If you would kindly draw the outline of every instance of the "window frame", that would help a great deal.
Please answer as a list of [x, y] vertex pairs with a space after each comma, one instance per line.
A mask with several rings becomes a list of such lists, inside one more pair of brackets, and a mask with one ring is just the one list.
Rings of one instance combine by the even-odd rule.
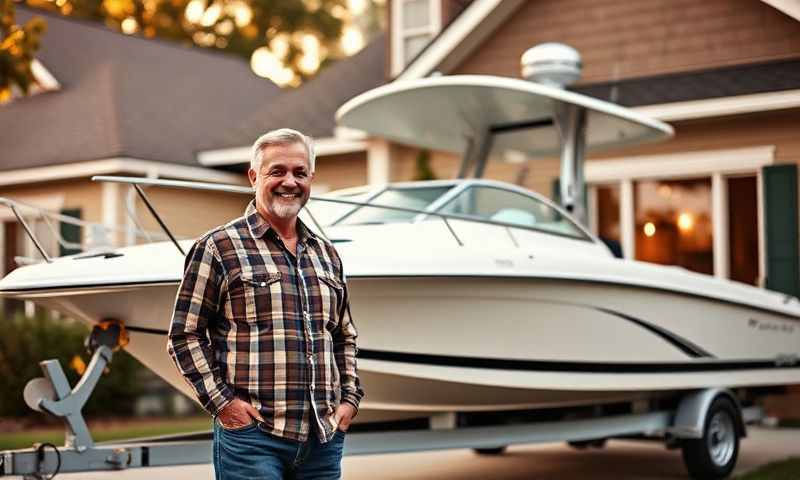
[[[625, 157], [586, 162], [586, 179], [589, 197], [589, 218], [596, 218], [596, 186], [617, 185], [620, 190], [620, 241], [625, 259], [635, 260], [635, 182], [642, 180], [660, 180], [710, 177], [712, 182], [711, 198], [713, 243], [714, 278], [729, 279], [729, 257], [727, 179], [734, 176], [747, 175], [756, 175], [759, 247], [758, 258], [758, 286], [763, 286], [766, 272], [766, 261], [764, 223], [764, 210], [762, 186], [762, 167], [775, 163], [775, 145], [760, 145], [734, 149], [679, 152], [660, 155]], [[597, 232], [597, 224], [592, 224], [592, 233]]]
[[392, 22], [391, 29], [392, 33], [391, 37], [391, 70], [392, 76], [396, 76], [404, 69], [407, 64], [405, 58], [405, 42], [408, 38], [423, 35], [430, 35], [431, 40], [441, 30], [442, 12], [441, 0], [427, 0], [429, 9], [429, 22], [427, 26], [408, 28], [404, 28], [404, 20], [405, 6], [410, 0], [392, 0], [391, 5], [391, 14]]

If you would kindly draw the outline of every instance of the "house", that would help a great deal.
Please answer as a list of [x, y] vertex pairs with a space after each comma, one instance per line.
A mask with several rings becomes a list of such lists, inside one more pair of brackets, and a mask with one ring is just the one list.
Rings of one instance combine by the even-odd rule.
[[[642, 0], [635, 2], [620, 0], [389, 0], [385, 69], [386, 81], [402, 81], [435, 75], [484, 74], [520, 78], [520, 58], [528, 48], [547, 42], [560, 42], [576, 48], [582, 56], [583, 76], [572, 90], [621, 104], [669, 123], [676, 129], [675, 138], [661, 143], [588, 156], [586, 170], [590, 229], [606, 240], [620, 246], [624, 257], [671, 265], [796, 295], [800, 294], [797, 173], [800, 153], [800, 10], [794, 2], [778, 0]], [[328, 180], [330, 188], [413, 179], [420, 149], [363, 135], [354, 143], [350, 133], [327, 127], [319, 164], [328, 166], [337, 160], [326, 152], [348, 151], [337, 181]], [[530, 158], [512, 163], [497, 160], [489, 164], [485, 177], [514, 182], [550, 196], [559, 174], [558, 158]], [[197, 158], [204, 165], [245, 165], [248, 134], [222, 149], [201, 152]], [[438, 179], [456, 177], [461, 159], [450, 153], [429, 151], [431, 167]], [[783, 405], [780, 414], [800, 418], [800, 412]], [[284, 107], [286, 111], [306, 110], [298, 95], [293, 107]], [[320, 75], [315, 88], [329, 89]]]
[[[673, 124], [677, 134], [671, 141], [589, 156], [586, 169], [591, 229], [620, 247], [625, 257], [683, 266], [692, 270], [796, 294], [800, 293], [797, 223], [796, 163], [800, 160], [800, 141], [794, 131], [800, 116], [800, 13], [791, 2], [751, 0], [602, 1], [580, 0], [391, 0], [388, 5], [389, 27], [385, 41], [384, 75], [388, 81], [412, 79], [433, 75], [483, 74], [520, 77], [520, 57], [529, 47], [546, 42], [568, 43], [582, 54], [583, 78], [572, 88], [578, 92], [619, 103]], [[348, 69], [363, 72], [363, 83], [347, 91], [352, 94], [383, 81], [375, 72], [378, 46], [372, 44], [357, 61], [334, 66], [305, 87], [282, 98], [280, 110], [267, 107], [255, 115], [252, 125], [266, 124], [270, 111], [275, 127], [283, 121], [321, 136], [318, 182], [324, 189], [413, 179], [419, 149], [334, 128], [331, 113], [348, 98], [337, 85]], [[515, 163], [491, 162], [484, 176], [517, 183], [549, 195], [560, 171], [558, 158], [537, 158]], [[215, 148], [198, 153], [200, 164], [244, 170], [247, 160], [247, 148], [257, 129], [240, 124]], [[430, 152], [431, 166], [438, 179], [455, 177], [461, 159], [451, 153]], [[335, 163], [335, 179], [324, 170]]]
[[[40, 69], [50, 79], [44, 92], [0, 106], [0, 196], [109, 227], [107, 239], [88, 239], [90, 232], [56, 220], [45, 221], [30, 210], [22, 209], [52, 256], [72, 251], [72, 244], [58, 241], [51, 229], [73, 243], [102, 242], [123, 245], [144, 241], [142, 229], [163, 236], [132, 190], [121, 184], [91, 182], [92, 175], [121, 175], [228, 183], [247, 183], [241, 175], [206, 167], [196, 163], [195, 152], [212, 135], [251, 115], [256, 109], [283, 94], [281, 88], [253, 74], [245, 60], [213, 51], [120, 34], [97, 24], [37, 11], [18, 5], [18, 21], [23, 22], [35, 14], [45, 17], [48, 26], [37, 59]], [[247, 199], [227, 194], [151, 189], [149, 194], [172, 230], [183, 236], [197, 235], [229, 217], [232, 211], [243, 211]], [[9, 208], [0, 207], [0, 276], [16, 267], [15, 257], [38, 257]], [[204, 206], [202, 216], [188, 214], [200, 201]]]

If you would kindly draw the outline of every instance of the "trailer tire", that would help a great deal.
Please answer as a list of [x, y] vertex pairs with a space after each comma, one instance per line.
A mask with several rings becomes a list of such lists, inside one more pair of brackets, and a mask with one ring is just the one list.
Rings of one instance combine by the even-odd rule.
[[474, 449], [474, 452], [479, 455], [499, 455], [504, 453], [507, 447], [505, 445], [500, 447], [484, 448], [478, 448]]
[[699, 479], [721, 479], [727, 477], [735, 467], [738, 455], [740, 435], [740, 412], [736, 405], [727, 397], [719, 396], [710, 405], [707, 412], [703, 432], [703, 437], [699, 439], [685, 439], [682, 443], [682, 453], [685, 464], [692, 478]]

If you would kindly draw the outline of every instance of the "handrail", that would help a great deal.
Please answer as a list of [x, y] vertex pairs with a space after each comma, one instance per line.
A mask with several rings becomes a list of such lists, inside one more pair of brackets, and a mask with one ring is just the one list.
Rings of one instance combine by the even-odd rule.
[[22, 226], [37, 249], [47, 263], [52, 263], [52, 260], [46, 252], [25, 220], [17, 208], [15, 203], [4, 198], [0, 198], [0, 203], [2, 203], [10, 208], [17, 219]]
[[[58, 244], [66, 248], [80, 249], [81, 245], [78, 243], [66, 241], [55, 228], [50, 220], [56, 220], [60, 222], [81, 227], [91, 227], [99, 224], [55, 212], [23, 202], [4, 197], [0, 197], [0, 204], [9, 208], [12, 212], [39, 253], [47, 263], [52, 263], [53, 259], [49, 256], [31, 227], [25, 220], [21, 208], [24, 209], [32, 210], [41, 217], [48, 229], [55, 238]], [[102, 225], [103, 229], [114, 231], [128, 231], [128, 229], [114, 226]], [[149, 234], [143, 230], [140, 235], [149, 238]], [[139, 236], [140, 232], [134, 231]]]
[[[436, 217], [442, 220], [460, 247], [464, 245], [453, 229], [448, 220], [456, 220], [473, 223], [490, 225], [504, 228], [508, 231], [511, 228], [525, 229], [574, 239], [591, 241], [590, 237], [578, 237], [550, 230], [533, 228], [528, 226], [473, 217], [461, 214], [443, 213], [411, 208], [377, 204], [366, 202], [316, 196], [310, 196], [311, 200], [357, 206], [379, 208], [387, 210], [425, 215]], [[251, 195], [255, 194], [252, 187], [213, 183], [156, 179], [140, 177], [102, 176], [94, 176], [91, 180], [110, 182], [197, 190], [206, 190]], [[321, 227], [312, 216], [314, 222], [324, 235]], [[514, 238], [515, 245], [519, 246]]]

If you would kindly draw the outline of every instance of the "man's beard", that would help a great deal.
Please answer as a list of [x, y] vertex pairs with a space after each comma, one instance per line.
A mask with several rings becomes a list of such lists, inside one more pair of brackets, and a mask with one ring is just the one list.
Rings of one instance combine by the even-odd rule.
[[268, 205], [272, 214], [279, 218], [285, 219], [289, 219], [297, 216], [307, 200], [307, 197], [301, 196], [293, 201], [291, 202], [284, 202], [277, 194], [273, 194], [271, 201]]

